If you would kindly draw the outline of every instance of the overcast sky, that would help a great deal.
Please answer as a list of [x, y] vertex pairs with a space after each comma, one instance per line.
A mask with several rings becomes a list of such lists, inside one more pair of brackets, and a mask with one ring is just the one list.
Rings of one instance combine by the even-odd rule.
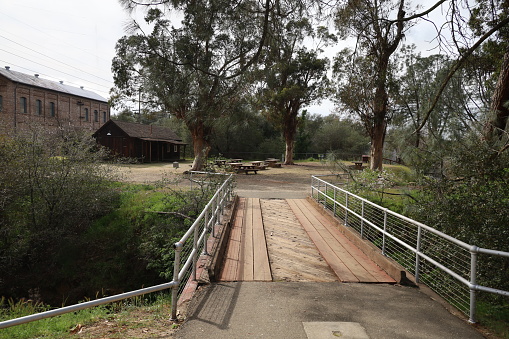
[[[78, 87], [82, 86], [108, 99], [113, 82], [111, 71], [111, 61], [115, 55], [115, 45], [118, 39], [125, 35], [124, 28], [130, 17], [120, 6], [117, 0], [26, 0], [19, 1], [8, 0], [0, 0], [0, 67], [9, 66], [14, 70], [29, 74], [37, 74], [46, 79], [61, 81], [69, 85]], [[407, 36], [406, 43], [414, 42], [420, 44], [424, 50], [428, 48], [428, 43], [433, 34], [432, 27], [428, 25], [413, 29]], [[329, 101], [319, 106], [313, 106], [309, 109], [310, 113], [328, 114], [334, 107]], [[441, 16], [440, 9], [434, 15]]]

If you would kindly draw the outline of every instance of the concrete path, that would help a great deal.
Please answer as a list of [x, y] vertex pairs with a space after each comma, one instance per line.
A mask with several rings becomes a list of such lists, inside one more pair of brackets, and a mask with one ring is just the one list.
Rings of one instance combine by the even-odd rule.
[[451, 314], [438, 303], [415, 288], [382, 284], [351, 284], [335, 282], [322, 283], [272, 282], [238, 282], [236, 283], [215, 283], [202, 290], [193, 300], [189, 308], [188, 319], [176, 334], [177, 338], [195, 339], [212, 338], [290, 338], [294, 339], [355, 338], [484, 338], [472, 326]]

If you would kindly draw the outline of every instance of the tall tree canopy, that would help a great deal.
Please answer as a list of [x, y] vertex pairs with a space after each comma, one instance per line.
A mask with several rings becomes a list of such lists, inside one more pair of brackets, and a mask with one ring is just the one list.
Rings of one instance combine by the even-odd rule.
[[[116, 87], [114, 95], [117, 102], [131, 98], [141, 91], [146, 105], [165, 111], [184, 121], [192, 136], [195, 159], [192, 167], [193, 171], [201, 169], [210, 149], [210, 136], [217, 118], [230, 112], [237, 103], [243, 92], [246, 71], [257, 61], [265, 42], [270, 20], [269, 14], [274, 8], [272, 1], [245, 1], [241, 2], [225, 0], [197, 1], [154, 1], [148, 0], [144, 3], [130, 0], [123, 0], [122, 2], [128, 10], [143, 5], [149, 6], [145, 20], [152, 31], [145, 34], [140, 25], [135, 23], [133, 34], [120, 39], [117, 44], [117, 55], [113, 62], [114, 79]], [[174, 27], [166, 13], [180, 14], [183, 18], [179, 27]]]
[[[278, 34], [271, 37], [268, 42], [267, 51], [263, 59], [264, 64], [262, 72], [259, 102], [264, 116], [282, 131], [286, 146], [285, 153], [285, 164], [293, 164], [293, 157], [296, 135], [299, 122], [299, 116], [303, 107], [323, 98], [328, 94], [330, 85], [327, 76], [329, 60], [318, 56], [319, 51], [310, 50], [303, 45], [304, 39], [315, 34], [309, 20], [303, 17], [296, 20], [291, 20], [276, 30]], [[327, 39], [331, 38], [324, 29], [318, 29], [322, 34], [321, 39]]]
[[[339, 101], [342, 106], [360, 117], [371, 140], [371, 148], [370, 152], [371, 160], [370, 167], [374, 170], [381, 170], [383, 162], [383, 148], [389, 117], [389, 90], [391, 75], [391, 57], [397, 49], [408, 26], [405, 21], [406, 8], [404, 0], [347, 0], [341, 1], [336, 11], [335, 23], [341, 38], [353, 37], [357, 39], [355, 51], [344, 51], [336, 58], [334, 71], [339, 81], [338, 96]], [[395, 13], [394, 21], [389, 19]]]

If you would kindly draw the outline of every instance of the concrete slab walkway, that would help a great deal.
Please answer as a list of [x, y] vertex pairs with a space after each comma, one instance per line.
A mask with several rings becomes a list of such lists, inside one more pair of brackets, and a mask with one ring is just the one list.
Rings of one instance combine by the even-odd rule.
[[233, 282], [231, 283], [215, 283], [200, 291], [189, 306], [187, 320], [176, 334], [177, 338], [195, 339], [210, 338], [218, 339], [227, 338], [290, 338], [294, 339], [343, 338], [365, 338], [365, 336], [347, 336], [350, 329], [363, 329], [368, 338], [483, 338], [472, 326], [451, 314], [443, 307], [416, 288], [384, 284], [363, 284], [331, 282], [324, 283], [280, 282]]

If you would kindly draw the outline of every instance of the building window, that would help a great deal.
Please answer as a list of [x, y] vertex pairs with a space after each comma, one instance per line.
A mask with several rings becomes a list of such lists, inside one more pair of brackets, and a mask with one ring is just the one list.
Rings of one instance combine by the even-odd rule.
[[50, 115], [51, 117], [55, 117], [55, 104], [54, 102], [50, 102]]
[[38, 115], [42, 115], [42, 101], [38, 99], [36, 101], [36, 114]]
[[99, 115], [97, 110], [94, 110], [94, 120], [95, 122], [99, 122]]
[[3, 98], [0, 94], [0, 112], [3, 111]]
[[89, 121], [89, 112], [88, 108], [85, 108], [85, 118], [84, 116], [85, 121]]
[[177, 153], [178, 153], [178, 146], [176, 145], [174, 145], [174, 152]]
[[107, 120], [107, 116], [106, 112], [103, 111], [103, 122], [104, 124]]
[[27, 113], [27, 98], [25, 97], [21, 97], [20, 100], [20, 112], [23, 113]]

